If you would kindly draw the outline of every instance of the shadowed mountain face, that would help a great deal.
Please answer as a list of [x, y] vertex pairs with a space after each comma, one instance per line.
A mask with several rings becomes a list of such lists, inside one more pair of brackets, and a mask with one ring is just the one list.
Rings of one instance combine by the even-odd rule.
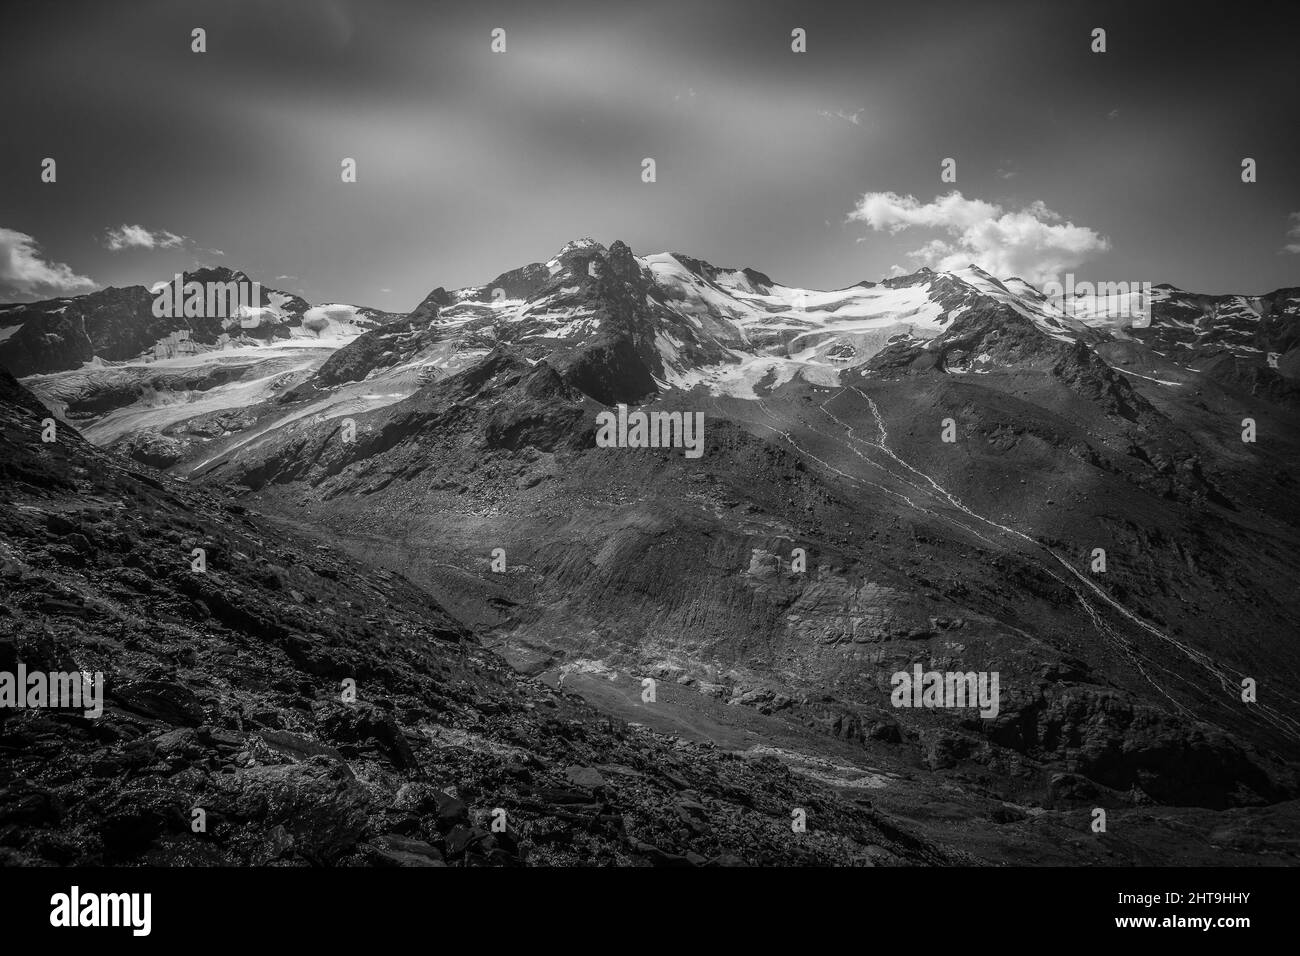
[[[191, 479], [162, 489], [212, 503], [234, 494], [250, 532], [280, 541], [328, 539], [350, 582], [387, 581], [382, 614], [431, 619], [477, 639], [527, 677], [491, 672], [521, 694], [575, 691], [612, 721], [633, 721], [705, 751], [774, 758], [798, 774], [902, 821], [923, 845], [950, 845], [986, 862], [1259, 862], [1293, 859], [1300, 729], [1300, 654], [1293, 639], [1299, 607], [1300, 519], [1292, 489], [1300, 448], [1292, 391], [1294, 289], [1248, 299], [1258, 326], [1229, 301], [1165, 290], [1154, 297], [1150, 329], [1059, 311], [1029, 285], [980, 272], [922, 273], [830, 293], [791, 289], [754, 270], [724, 270], [682, 255], [642, 256], [585, 240], [479, 288], [433, 293], [414, 311], [280, 373], [276, 390], [245, 388], [246, 403], [187, 415], [189, 401], [86, 405], [95, 388], [78, 379], [86, 429]], [[620, 402], [638, 411], [704, 415], [703, 457], [688, 458], [681, 447], [599, 447], [596, 416]], [[928, 671], [998, 675], [995, 708], [897, 706], [895, 674]], [[1124, 848], [1099, 845], [1088, 825], [1097, 806], [1127, 830]], [[74, 389], [54, 376], [31, 380], [40, 395]], [[198, 363], [184, 374], [212, 376], [215, 365]], [[399, 627], [390, 653], [412, 644]], [[324, 608], [341, 597], [315, 592]]]

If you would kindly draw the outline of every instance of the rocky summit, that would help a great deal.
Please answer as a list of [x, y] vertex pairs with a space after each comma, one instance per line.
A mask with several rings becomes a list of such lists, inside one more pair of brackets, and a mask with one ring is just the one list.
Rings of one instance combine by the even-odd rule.
[[[583, 239], [477, 287], [433, 290], [407, 315], [270, 297], [237, 323], [154, 317], [144, 287], [0, 309], [0, 444], [0, 672], [102, 673], [103, 714], [56, 707], [0, 707], [0, 859], [20, 864], [733, 865], [1271, 864], [1296, 862], [1299, 815], [1300, 519], [1294, 485], [1300, 458], [1300, 292], [1211, 297], [1156, 285], [1143, 322], [1115, 321], [1095, 301], [1060, 303], [1024, 281], [975, 268], [892, 277], [827, 292], [786, 286], [764, 272]], [[616, 418], [666, 432], [598, 441], [599, 423]], [[699, 456], [661, 438], [683, 421], [701, 422]], [[1097, 840], [1097, 811], [1123, 839]]]

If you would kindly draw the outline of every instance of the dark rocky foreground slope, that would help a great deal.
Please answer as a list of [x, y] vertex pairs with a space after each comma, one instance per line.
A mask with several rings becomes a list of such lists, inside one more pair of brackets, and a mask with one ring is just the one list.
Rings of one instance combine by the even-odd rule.
[[[42, 405], [5, 373], [0, 372], [0, 579], [0, 670], [102, 671], [108, 684], [102, 717], [49, 709], [0, 709], [0, 860], [7, 864], [621, 864], [796, 863], [939, 864], [965, 860], [965, 855], [908, 832], [862, 800], [847, 800], [771, 759], [749, 759], [628, 726], [534, 680], [520, 677], [407, 581], [265, 525], [254, 512], [95, 448], [65, 425], [54, 443], [41, 443]], [[793, 809], [807, 811], [807, 833], [792, 832]], [[206, 551], [206, 572], [190, 570], [193, 548]], [[355, 680], [356, 703], [343, 703], [340, 685]], [[491, 828], [495, 809], [505, 810], [505, 832]], [[194, 833], [195, 809], [206, 813], [206, 832]]]

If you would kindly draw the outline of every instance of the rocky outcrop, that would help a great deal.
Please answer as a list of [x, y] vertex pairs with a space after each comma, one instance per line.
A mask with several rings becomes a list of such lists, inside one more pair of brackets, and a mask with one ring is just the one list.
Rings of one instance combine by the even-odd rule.
[[437, 306], [426, 299], [418, 309], [406, 318], [389, 323], [365, 332], [333, 353], [319, 368], [310, 383], [312, 387], [328, 388], [348, 382], [363, 380], [372, 373], [410, 360], [439, 339], [439, 333], [434, 324], [437, 318]]

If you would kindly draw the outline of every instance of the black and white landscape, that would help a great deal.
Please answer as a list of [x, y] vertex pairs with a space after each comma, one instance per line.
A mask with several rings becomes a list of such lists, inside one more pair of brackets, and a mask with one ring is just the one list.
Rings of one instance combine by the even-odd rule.
[[1186, 17], [1186, 37], [1150, 39], [1175, 7], [919, 4], [916, 10], [803, 12], [770, 3], [667, 8], [513, 5], [490, 10], [339, 3], [139, 5], [117, 24], [108, 4], [17, 6], [0, 48], [39, 94], [11, 108], [0, 201], [0, 864], [36, 865], [1294, 866], [1300, 853], [1300, 199], [1294, 138], [1296, 53], [1266, 22]]

